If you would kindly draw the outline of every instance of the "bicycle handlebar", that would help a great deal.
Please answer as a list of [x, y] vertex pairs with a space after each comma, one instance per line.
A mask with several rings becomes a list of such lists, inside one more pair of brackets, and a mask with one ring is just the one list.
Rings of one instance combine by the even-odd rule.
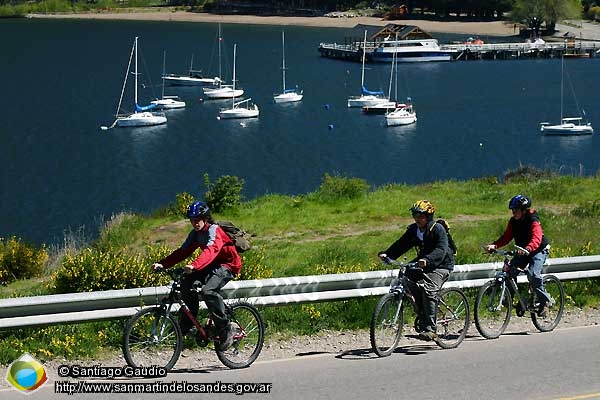
[[526, 249], [522, 247], [515, 245], [513, 250], [505, 250], [495, 249], [487, 250], [486, 248], [486, 252], [490, 254], [498, 254], [504, 256], [513, 257], [517, 255], [521, 252], [525, 253], [525, 255], [529, 255], [530, 252]]
[[389, 265], [393, 265], [402, 268], [400, 269], [413, 268], [420, 268], [417, 262], [411, 262], [405, 263], [392, 259], [386, 255], [381, 255], [380, 258], [382, 262]]

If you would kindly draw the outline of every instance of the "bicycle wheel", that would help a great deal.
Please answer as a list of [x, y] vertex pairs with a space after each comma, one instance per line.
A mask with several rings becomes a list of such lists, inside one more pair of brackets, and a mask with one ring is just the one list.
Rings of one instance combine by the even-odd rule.
[[388, 293], [381, 297], [374, 309], [370, 326], [370, 338], [372, 349], [378, 356], [382, 357], [389, 356], [395, 349], [401, 336], [405, 317], [404, 312], [406, 308], [401, 300], [402, 296], [396, 293]]
[[465, 294], [459, 288], [448, 288], [442, 290], [439, 295], [439, 300], [436, 309], [436, 329], [437, 337], [434, 341], [442, 348], [447, 349], [456, 348], [464, 339], [467, 333], [470, 321], [468, 300]]
[[543, 276], [544, 287], [547, 293], [551, 296], [552, 300], [547, 304], [546, 315], [542, 317], [538, 316], [535, 312], [531, 313], [532, 321], [534, 325], [539, 331], [544, 332], [552, 331], [557, 326], [561, 319], [564, 309], [565, 295], [563, 286], [560, 280], [556, 276], [550, 275]]
[[180, 356], [182, 349], [183, 339], [179, 325], [175, 318], [162, 307], [152, 307], [143, 309], [130, 318], [125, 327], [122, 350], [127, 364], [133, 367], [152, 366], [159, 366], [164, 368], [168, 371], [173, 368]]
[[[512, 305], [512, 298], [509, 291], [506, 287], [495, 281], [489, 281], [481, 287], [476, 299], [474, 310], [474, 316], [476, 328], [482, 336], [488, 339], [494, 339], [499, 337], [507, 327], [510, 320]], [[501, 304], [501, 296], [504, 287], [504, 299]]]
[[228, 317], [232, 326], [233, 332], [233, 343], [227, 350], [223, 351], [216, 350], [217, 357], [226, 366], [232, 369], [246, 368], [252, 364], [257, 358], [262, 350], [264, 339], [264, 325], [261, 316], [255, 307], [246, 302], [239, 302], [228, 308]]

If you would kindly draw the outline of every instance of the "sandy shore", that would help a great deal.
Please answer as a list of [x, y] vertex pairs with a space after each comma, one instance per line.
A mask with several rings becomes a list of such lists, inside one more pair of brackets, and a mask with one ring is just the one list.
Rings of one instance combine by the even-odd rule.
[[182, 11], [166, 11], [159, 11], [106, 13], [58, 14], [32, 14], [28, 17], [35, 18], [89, 19], [116, 20], [137, 20], [156, 21], [225, 23], [309, 26], [351, 28], [358, 24], [362, 24], [378, 26], [383, 26], [391, 22], [399, 24], [415, 25], [430, 33], [456, 33], [470, 35], [511, 36], [516, 34], [513, 24], [500, 21], [486, 22], [460, 22], [456, 21], [448, 22], [421, 20], [409, 20], [387, 21], [373, 17], [335, 18], [323, 17], [291, 17], [269, 16], [233, 15], [218, 15], [202, 13], [194, 13]]

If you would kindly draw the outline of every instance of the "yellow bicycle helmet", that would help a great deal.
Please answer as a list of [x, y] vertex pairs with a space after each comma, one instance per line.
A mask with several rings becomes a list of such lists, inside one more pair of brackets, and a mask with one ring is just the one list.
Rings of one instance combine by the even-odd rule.
[[416, 214], [424, 214], [432, 217], [435, 211], [435, 208], [432, 203], [427, 200], [420, 200], [416, 202], [415, 202], [410, 209], [413, 215]]

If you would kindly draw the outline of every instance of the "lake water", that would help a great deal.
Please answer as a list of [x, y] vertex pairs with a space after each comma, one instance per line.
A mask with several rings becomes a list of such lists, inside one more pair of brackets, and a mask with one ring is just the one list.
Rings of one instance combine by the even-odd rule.
[[[160, 94], [163, 51], [167, 51], [167, 72], [185, 73], [194, 53], [194, 66], [212, 75], [217, 74], [216, 24], [155, 22], [0, 20], [0, 34], [4, 39], [0, 67], [2, 82], [0, 138], [1, 167], [0, 238], [14, 235], [35, 243], [60, 243], [65, 229], [84, 227], [88, 236], [96, 236], [99, 222], [122, 209], [145, 213], [174, 201], [175, 194], [186, 191], [201, 197], [205, 191], [202, 176], [207, 171], [213, 180], [228, 173], [245, 179], [244, 194], [248, 199], [268, 193], [298, 194], [316, 190], [325, 172], [363, 178], [374, 185], [396, 182], [416, 183], [448, 179], [465, 179], [487, 175], [502, 176], [505, 171], [523, 164], [575, 173], [595, 174], [600, 167], [598, 137], [544, 137], [539, 135], [539, 121], [557, 122], [560, 114], [560, 60], [527, 60], [401, 64], [399, 78], [400, 97], [411, 96], [420, 120], [413, 126], [386, 128], [382, 116], [368, 116], [346, 106], [347, 97], [359, 93], [361, 64], [321, 58], [316, 50], [320, 42], [343, 42], [347, 29], [286, 27], [287, 86], [298, 84], [306, 94], [299, 104], [275, 105], [271, 97], [281, 86], [281, 26], [222, 25], [224, 64], [231, 65], [233, 43], [237, 43], [237, 75], [239, 83], [260, 107], [260, 118], [246, 121], [216, 120], [218, 110], [229, 102], [201, 100], [200, 88], [167, 88], [167, 94], [179, 94], [188, 104], [187, 109], [168, 112], [168, 125], [149, 128], [99, 130], [113, 121], [134, 37], [140, 36], [140, 70], [146, 83], [139, 95], [144, 100]], [[578, 99], [598, 131], [600, 127], [600, 58], [565, 61]], [[365, 74], [367, 87], [388, 90], [390, 65], [371, 65]], [[566, 95], [566, 109], [574, 111], [573, 99]], [[442, 40], [466, 38], [435, 35]]]

